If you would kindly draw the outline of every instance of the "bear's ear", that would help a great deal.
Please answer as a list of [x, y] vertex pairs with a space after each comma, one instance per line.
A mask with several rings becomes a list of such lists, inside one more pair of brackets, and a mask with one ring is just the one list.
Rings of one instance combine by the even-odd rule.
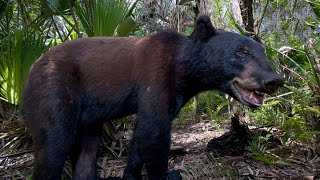
[[204, 41], [208, 39], [214, 35], [217, 34], [217, 31], [213, 26], [210, 19], [207, 15], [203, 15], [198, 18], [196, 22], [194, 31], [193, 32], [190, 36], [192, 39], [197, 40], [202, 40]]

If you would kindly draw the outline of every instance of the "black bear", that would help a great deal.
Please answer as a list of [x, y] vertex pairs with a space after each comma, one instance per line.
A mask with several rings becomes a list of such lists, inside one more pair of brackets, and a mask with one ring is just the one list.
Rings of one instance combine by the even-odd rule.
[[141, 179], [141, 170], [144, 164], [150, 180], [175, 179], [167, 171], [171, 125], [173, 119], [190, 98], [200, 92], [213, 89], [217, 89], [227, 93], [244, 104], [253, 107], [262, 105], [264, 93], [271, 94], [284, 83], [284, 79], [271, 67], [265, 54], [265, 49], [258, 43], [247, 37], [214, 28], [208, 16], [201, 16], [196, 23], [194, 32], [189, 37], [170, 31], [159, 32], [143, 38], [113, 37], [105, 37], [83, 38], [61, 44], [55, 47], [38, 59], [31, 69], [27, 83], [24, 91], [21, 112], [33, 138], [34, 150], [34, 168], [33, 179], [60, 179], [65, 161], [70, 156], [73, 172], [73, 179], [81, 179], [88, 180], [97, 178], [96, 168], [98, 148], [103, 122], [108, 121], [134, 113], [138, 114], [138, 120], [131, 144], [129, 156], [123, 179]]

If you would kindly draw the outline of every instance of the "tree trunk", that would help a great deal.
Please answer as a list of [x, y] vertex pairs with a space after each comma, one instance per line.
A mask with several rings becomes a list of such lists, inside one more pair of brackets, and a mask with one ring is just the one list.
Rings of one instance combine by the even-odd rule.
[[253, 0], [239, 0], [240, 10], [241, 8], [241, 14], [244, 26], [245, 26], [245, 30], [250, 33], [254, 33], [254, 26], [253, 9]]
[[211, 2], [209, 1], [211, 0], [195, 0], [195, 8], [194, 6], [193, 10], [195, 14], [195, 20], [201, 15], [210, 15], [209, 11], [212, 6]]

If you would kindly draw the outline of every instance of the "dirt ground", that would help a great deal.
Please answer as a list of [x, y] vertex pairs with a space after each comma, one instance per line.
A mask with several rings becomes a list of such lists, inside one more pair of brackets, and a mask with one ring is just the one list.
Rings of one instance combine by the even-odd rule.
[[[293, 144], [282, 146], [266, 152], [275, 157], [275, 161], [270, 164], [263, 160], [253, 160], [252, 155], [249, 151], [240, 156], [230, 156], [218, 157], [212, 152], [207, 152], [207, 144], [213, 138], [221, 136], [230, 129], [230, 124], [219, 128], [214, 126], [211, 121], [201, 120], [201, 122], [190, 125], [175, 125], [172, 132], [172, 149], [169, 164], [169, 170], [179, 170], [184, 180], [199, 180], [222, 179], [314, 179], [319, 179], [320, 159], [318, 150], [298, 144]], [[33, 157], [30, 151], [19, 154], [0, 157], [0, 179], [30, 179], [32, 170], [32, 161]], [[98, 163], [98, 175], [102, 178], [110, 176], [121, 177], [126, 164], [126, 156], [118, 157], [107, 155], [102, 155]], [[123, 146], [127, 146], [130, 139], [130, 133], [126, 133], [124, 137], [125, 140]], [[146, 175], [145, 169], [142, 174]], [[64, 176], [68, 178], [68, 173]], [[67, 173], [70, 171], [67, 169]]]
[[[207, 143], [213, 138], [219, 137], [231, 128], [229, 124], [219, 128], [213, 125], [211, 121], [203, 120], [192, 125], [180, 126], [174, 126], [172, 134], [172, 154], [169, 161], [169, 170], [179, 170], [184, 180], [199, 180], [222, 179], [308, 179], [318, 179], [320, 164], [320, 159], [319, 154], [312, 149], [298, 144], [292, 144], [289, 146], [282, 146], [266, 152], [276, 157], [272, 164], [256, 160], [252, 160], [250, 151], [240, 156], [230, 156], [218, 157], [212, 152], [207, 152]], [[100, 168], [99, 173], [100, 177], [105, 177], [112, 176], [121, 177], [125, 166], [126, 158], [113, 158], [103, 157], [99, 163]], [[142, 174], [146, 175], [145, 170]]]

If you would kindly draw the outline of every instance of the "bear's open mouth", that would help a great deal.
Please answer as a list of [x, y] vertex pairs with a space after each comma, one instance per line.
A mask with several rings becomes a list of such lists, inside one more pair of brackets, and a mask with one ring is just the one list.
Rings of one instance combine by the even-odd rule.
[[257, 89], [249, 89], [242, 86], [239, 82], [235, 81], [233, 83], [235, 94], [239, 100], [241, 102], [246, 105], [247, 105], [251, 107], [257, 107], [262, 106], [265, 93], [264, 93]]

